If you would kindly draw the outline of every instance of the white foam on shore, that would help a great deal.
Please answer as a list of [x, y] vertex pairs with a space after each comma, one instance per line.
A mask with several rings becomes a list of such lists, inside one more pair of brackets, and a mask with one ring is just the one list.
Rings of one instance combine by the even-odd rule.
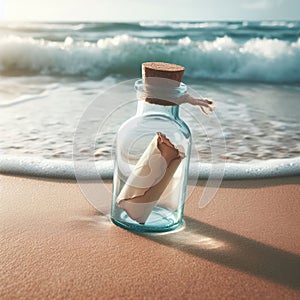
[[[75, 178], [74, 161], [69, 161], [40, 159], [28, 157], [8, 156], [2, 156], [0, 159], [0, 173], [4, 174], [28, 176], [59, 179], [78, 179], [82, 180], [97, 179], [104, 179], [102, 180], [112, 179], [113, 173], [113, 161], [100, 161], [96, 162], [96, 168], [92, 168], [93, 162], [80, 162], [76, 169], [76, 176]], [[300, 157], [287, 159], [276, 159], [264, 161], [257, 161], [250, 163], [226, 163], [224, 171], [224, 180], [235, 179], [249, 179], [266, 178], [279, 177], [300, 176]], [[208, 163], [199, 163], [190, 165], [190, 169], [189, 178], [207, 179], [210, 175], [212, 165]], [[214, 171], [216, 170], [216, 166], [214, 166]]]

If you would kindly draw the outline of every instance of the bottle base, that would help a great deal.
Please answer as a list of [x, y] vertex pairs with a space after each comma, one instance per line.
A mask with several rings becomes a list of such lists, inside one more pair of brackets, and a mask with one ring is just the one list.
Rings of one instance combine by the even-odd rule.
[[147, 233], [164, 232], [171, 231], [176, 229], [182, 225], [182, 221], [178, 221], [177, 213], [171, 211], [164, 207], [156, 206], [151, 213], [148, 218], [145, 224], [141, 224], [131, 219], [125, 211], [122, 211], [118, 217], [118, 219], [111, 215], [111, 219], [114, 224], [128, 230], [138, 232]]

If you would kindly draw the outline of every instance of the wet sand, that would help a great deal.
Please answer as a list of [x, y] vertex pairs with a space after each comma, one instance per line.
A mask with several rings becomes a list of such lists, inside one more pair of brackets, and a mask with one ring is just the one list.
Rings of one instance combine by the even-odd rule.
[[[138, 298], [153, 299], [222, 299], [227, 298], [264, 299], [300, 299], [300, 234], [299, 227], [300, 205], [300, 178], [296, 177], [258, 180], [224, 181], [215, 198], [206, 208], [199, 210], [198, 205], [204, 182], [199, 183], [185, 207], [185, 227], [175, 233], [156, 235], [139, 235], [122, 229], [112, 224], [105, 216], [101, 215], [87, 202], [74, 181], [59, 181], [8, 176], [0, 176], [1, 182], [0, 221], [1, 241], [0, 264], [0, 299], [55, 299], [59, 298], [78, 299], [134, 299]], [[108, 181], [107, 188], [112, 185]]]

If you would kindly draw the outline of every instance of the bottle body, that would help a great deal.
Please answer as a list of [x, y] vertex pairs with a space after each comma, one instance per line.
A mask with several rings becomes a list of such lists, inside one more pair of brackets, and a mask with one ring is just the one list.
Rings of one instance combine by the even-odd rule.
[[[126, 229], [142, 232], [161, 232], [173, 230], [182, 224], [191, 146], [191, 136], [189, 128], [178, 116], [179, 105], [167, 106], [151, 104], [139, 99], [137, 114], [125, 122], [120, 128], [117, 134], [115, 148], [116, 152], [115, 159], [111, 218], [114, 223]], [[158, 150], [162, 149], [162, 155]], [[136, 215], [141, 213], [142, 217]], [[171, 157], [174, 152], [175, 156]]]

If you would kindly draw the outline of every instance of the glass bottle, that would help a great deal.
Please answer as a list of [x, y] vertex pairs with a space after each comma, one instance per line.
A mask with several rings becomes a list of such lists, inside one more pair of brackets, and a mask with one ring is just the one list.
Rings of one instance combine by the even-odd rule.
[[[186, 85], [173, 79], [175, 73], [168, 73], [168, 67], [164, 78], [171, 78], [171, 84], [155, 85], [145, 81], [145, 73], [142, 80], [136, 81], [135, 86], [137, 93], [138, 102], [136, 115], [122, 124], [117, 133], [115, 147], [116, 151], [113, 184], [111, 219], [115, 224], [127, 229], [140, 232], [161, 232], [173, 230], [182, 224], [189, 165], [191, 144], [191, 136], [189, 128], [179, 116], [179, 105], [169, 100], [184, 96], [187, 91]], [[155, 91], [149, 98], [149, 86]], [[161, 76], [161, 70], [156, 74], [154, 69], [154, 75]]]

